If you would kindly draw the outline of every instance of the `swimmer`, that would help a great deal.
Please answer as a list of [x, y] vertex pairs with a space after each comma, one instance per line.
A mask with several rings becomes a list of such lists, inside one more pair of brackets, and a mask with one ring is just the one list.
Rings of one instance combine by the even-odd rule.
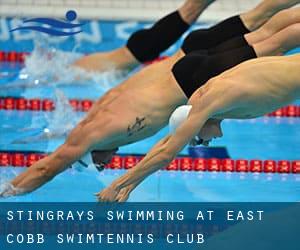
[[[43, 158], [14, 179], [11, 183], [16, 189], [24, 191], [17, 194], [28, 193], [38, 188], [49, 181], [83, 156], [87, 153], [95, 150], [106, 152], [96, 159], [100, 162], [102, 157], [106, 160], [112, 156], [116, 148], [141, 140], [154, 134], [166, 125], [171, 114], [178, 107], [185, 104], [193, 93], [210, 79], [246, 60], [263, 56], [271, 56], [286, 52], [300, 43], [299, 23], [296, 27], [289, 27], [275, 34], [269, 38], [252, 46], [247, 46], [215, 55], [204, 56], [200, 53], [193, 51], [186, 55], [182, 49], [169, 59], [150, 66], [143, 69], [120, 85], [110, 91], [96, 102], [83, 120], [72, 130], [64, 144], [47, 157]], [[185, 42], [182, 47], [189, 48]], [[6, 195], [1, 192], [0, 196]]]
[[[87, 71], [101, 72], [113, 69], [124, 71], [128, 71], [145, 62], [156, 59], [164, 51], [178, 40], [185, 31], [187, 31], [205, 9], [216, 0], [186, 0], [182, 6], [176, 11], [164, 17], [157, 22], [149, 29], [140, 30], [132, 34], [125, 46], [109, 52], [100, 52], [85, 56], [76, 61], [73, 65]], [[214, 47], [228, 39], [256, 30], [264, 24], [274, 15], [280, 11], [291, 7], [299, 3], [299, 0], [264, 0], [253, 9], [240, 15], [239, 18], [235, 17], [226, 20], [218, 26], [198, 32], [199, 40], [198, 48], [205, 49]], [[259, 41], [249, 40], [254, 43]], [[276, 33], [278, 30], [272, 33]]]
[[73, 65], [87, 71], [101, 72], [113, 69], [124, 71], [129, 71], [143, 63], [156, 59], [162, 52], [166, 50], [180, 38], [198, 18], [203, 11], [216, 0], [186, 0], [180, 8], [157, 21], [151, 28], [139, 30], [131, 35], [128, 40], [126, 45], [120, 48], [107, 52], [100, 52], [91, 54], [83, 57], [76, 61]]
[[225, 119], [250, 119], [262, 116], [294, 101], [300, 99], [300, 78], [299, 74], [300, 60], [300, 55], [293, 56], [279, 57], [268, 57], [250, 60], [239, 65], [208, 81], [204, 86], [199, 88], [191, 97], [188, 103], [193, 108], [185, 110], [187, 118], [178, 127], [173, 135], [169, 135], [157, 144], [136, 167], [132, 168], [125, 174], [112, 183], [108, 188], [97, 194], [99, 201], [111, 202], [120, 201], [126, 201], [133, 190], [146, 178], [150, 175], [169, 164], [183, 148], [187, 144], [197, 135], [205, 141], [209, 141], [215, 137], [221, 137], [222, 133], [220, 125], [221, 121]]
[[[274, 15], [261, 27], [254, 31], [241, 36], [240, 37], [238, 32], [244, 33], [242, 27], [239, 32], [236, 31], [237, 36], [222, 43], [213, 48], [208, 49], [207, 54], [211, 54], [220, 53], [232, 49], [249, 45], [253, 45], [268, 38], [283, 29], [293, 24], [300, 22], [300, 7], [296, 8], [292, 8], [280, 11]], [[294, 4], [298, 1], [285, 1], [283, 6], [283, 1], [280, 6], [272, 9], [269, 1], [263, 1], [262, 3], [252, 10], [240, 15], [240, 18], [245, 25], [252, 28], [257, 27], [262, 23], [277, 10]], [[60, 130], [50, 131], [48, 130], [39, 134], [39, 135], [15, 140], [13, 143], [23, 143], [40, 141], [55, 138], [63, 137], [70, 132], [70, 129], [61, 131]], [[196, 48], [189, 44], [190, 49], [198, 49], [204, 50], [209, 44], [202, 44], [198, 42], [201, 38], [205, 37], [203, 33], [207, 33], [207, 30], [198, 30], [191, 33], [186, 40], [188, 40], [197, 41]], [[180, 10], [179, 8], [179, 14], [181, 11], [183, 16], [187, 16], [187, 1]], [[260, 13], [264, 11], [269, 15], [260, 18]], [[218, 25], [211, 30], [219, 30], [224, 29], [227, 27], [217, 28]], [[221, 40], [230, 37], [229, 34], [223, 33], [226, 37], [222, 37]], [[184, 52], [189, 53], [188, 46]], [[194, 12], [194, 14], [189, 16], [194, 18], [196, 17]], [[224, 26], [228, 20], [222, 23]], [[192, 9], [196, 9], [194, 5]], [[196, 37], [202, 35], [203, 37]], [[252, 19], [249, 17], [255, 17]]]

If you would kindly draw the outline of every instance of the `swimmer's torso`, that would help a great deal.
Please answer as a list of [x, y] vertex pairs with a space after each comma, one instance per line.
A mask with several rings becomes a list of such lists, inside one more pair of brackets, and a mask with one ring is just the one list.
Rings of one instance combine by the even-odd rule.
[[[119, 120], [122, 127], [119, 134], [114, 137], [117, 146], [134, 142], [151, 135], [166, 125], [171, 114], [177, 106], [184, 104], [187, 100], [180, 88], [177, 84], [171, 72], [172, 65], [178, 60], [179, 53], [174, 57], [147, 67], [143, 69], [135, 75], [131, 77], [119, 86], [105, 96], [100, 101], [96, 103], [94, 108], [95, 112], [94, 117], [99, 116], [96, 120], [100, 123], [105, 111], [105, 116], [108, 121], [113, 120]], [[109, 141], [109, 147], [114, 147], [114, 141]], [[106, 142], [101, 144], [107, 148]]]
[[[227, 87], [228, 93], [222, 97], [222, 101], [228, 104], [229, 109], [220, 112], [215, 116], [220, 119], [231, 118], [245, 119], [258, 117], [275, 110], [292, 102], [300, 97], [300, 76], [299, 72], [300, 62], [300, 56], [292, 56], [288, 57], [273, 57], [254, 60], [240, 65], [233, 70], [221, 76], [215, 85], [220, 85], [219, 88]], [[226, 83], [227, 86], [222, 85], [222, 77]], [[232, 79], [232, 81], [226, 81], [226, 79]]]
[[134, 113], [148, 113], [146, 115], [155, 119], [161, 119], [166, 120], [170, 117], [165, 118], [166, 114], [170, 114], [177, 106], [183, 104], [187, 100], [184, 95], [173, 76], [171, 69], [176, 61], [184, 54], [178, 53], [168, 59], [151, 65], [145, 68], [125, 81], [122, 87], [122, 98], [126, 98], [130, 108]]

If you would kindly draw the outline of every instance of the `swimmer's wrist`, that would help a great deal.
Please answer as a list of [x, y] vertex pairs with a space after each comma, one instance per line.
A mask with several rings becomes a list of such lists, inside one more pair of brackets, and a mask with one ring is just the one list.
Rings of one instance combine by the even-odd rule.
[[120, 184], [118, 180], [114, 181], [110, 186], [111, 188], [118, 192], [122, 189], [122, 186], [120, 185], [121, 183]]
[[129, 170], [126, 174], [114, 181], [111, 185], [111, 187], [117, 191], [119, 191], [123, 188], [127, 187], [136, 183], [136, 181], [131, 181], [137, 177], [130, 171]]

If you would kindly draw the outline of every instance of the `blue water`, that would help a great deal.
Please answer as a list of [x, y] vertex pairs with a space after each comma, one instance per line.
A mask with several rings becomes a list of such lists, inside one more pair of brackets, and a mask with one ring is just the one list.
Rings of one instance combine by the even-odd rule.
[[[244, 202], [268, 202], [299, 201], [300, 187], [300, 176], [296, 175], [262, 174], [211, 173], [173, 172], [159, 172], [146, 179], [131, 195], [129, 201], [150, 202], [160, 201], [169, 202], [202, 202], [206, 201], [227, 202], [237, 201]], [[100, 174], [95, 170], [88, 171], [80, 173], [70, 169], [58, 176], [52, 181], [33, 193], [25, 196], [10, 198], [1, 201], [49, 202], [50, 201], [87, 202], [96, 201], [94, 193], [98, 192], [107, 186], [116, 178], [125, 172], [122, 170], [106, 170]], [[1, 177], [10, 178], [21, 172], [22, 168], [4, 168], [0, 170]]]
[[[130, 201], [263, 201], [298, 201], [300, 196], [300, 175], [218, 173], [167, 172], [163, 171], [155, 174], [148, 179], [131, 194]], [[298, 160], [300, 155], [300, 129], [300, 118], [263, 118], [244, 121], [234, 120], [224, 121], [222, 125], [224, 137], [213, 142], [211, 146], [226, 146], [232, 158], [253, 159]], [[79, 173], [74, 170], [68, 170], [40, 189], [29, 195], [7, 199], [0, 201], [95, 201], [94, 193], [102, 189], [123, 173], [123, 171], [107, 170], [101, 173], [91, 170]], [[23, 144], [13, 142], [18, 139], [37, 135], [47, 126], [51, 116], [46, 117], [44, 112], [16, 111], [10, 111], [0, 110], [0, 151], [7, 150], [52, 151], [62, 143], [65, 138], [60, 138]], [[23, 96], [27, 98], [54, 98], [54, 88], [51, 86], [35, 88], [30, 90], [23, 89], [1, 89], [1, 84], [6, 84], [14, 79], [13, 73], [10, 78], [0, 79], [0, 96]], [[77, 98], [82, 99], [86, 98], [95, 99], [103, 95], [103, 90], [94, 84], [57, 86], [64, 93], [67, 98]], [[154, 136], [143, 141], [120, 148], [119, 153], [147, 153], [158, 140], [167, 134], [168, 130], [166, 127]], [[0, 184], [14, 177], [24, 168], [0, 168]], [[0, 64], [0, 72], [18, 73], [21, 65]], [[77, 119], [85, 115], [83, 113], [76, 113]], [[181, 154], [188, 154], [185, 148]]]

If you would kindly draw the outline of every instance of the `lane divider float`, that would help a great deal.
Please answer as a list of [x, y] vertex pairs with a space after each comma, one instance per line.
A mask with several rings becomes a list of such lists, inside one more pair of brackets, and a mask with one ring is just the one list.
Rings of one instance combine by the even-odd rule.
[[[43, 99], [37, 98], [31, 99], [12, 97], [0, 97], [0, 110], [17, 110], [22, 111], [20, 110], [27, 111], [53, 111], [55, 108], [55, 104], [53, 100], [49, 99]], [[272, 117], [300, 117], [300, 105], [289, 105], [267, 115], [267, 116]], [[85, 112], [89, 111], [93, 104], [95, 100], [85, 99], [70, 99], [69, 102], [75, 111]]]
[[0, 51], [0, 62], [18, 63], [23, 63], [25, 59], [25, 57], [29, 55], [31, 53], [27, 52], [22, 52], [10, 51], [8, 52], [4, 51]]
[[[21, 98], [0, 98], [0, 109], [12, 110], [16, 109], [17, 110], [26, 110], [39, 111], [41, 110], [46, 111], [50, 111], [54, 110], [54, 105], [53, 101], [49, 100], [34, 99], [28, 100]], [[11, 51], [7, 52], [3, 51], [0, 51], [0, 62], [8, 62], [15, 63], [13, 62], [23, 63], [26, 56], [31, 54], [28, 52], [21, 52]], [[300, 117], [300, 106], [294, 105], [290, 105], [280, 109], [267, 115], [271, 117]], [[70, 104], [73, 106], [76, 111], [88, 111], [92, 105], [93, 101], [89, 100], [70, 100]], [[169, 57], [163, 56], [152, 61], [145, 63], [147, 65], [164, 60]], [[26, 103], [29, 102], [29, 104]]]
[[[18, 63], [24, 63], [26, 56], [28, 56], [32, 53], [28, 52], [24, 52], [8, 51], [0, 51], [0, 62]], [[169, 57], [167, 56], [162, 56], [154, 60], [144, 63], [145, 66], [149, 65], [153, 63], [161, 61]]]
[[[178, 157], [173, 160], [171, 164], [164, 169], [167, 171], [188, 171], [201, 172], [205, 171], [212, 172], [219, 172], [260, 173], [296, 174], [300, 174], [300, 160], [288, 161], [290, 160], [281, 160], [277, 161], [273, 160], [261, 160], [255, 159], [251, 160], [241, 159], [222, 159], [224, 160], [213, 158], [209, 159], [185, 157]], [[37, 152], [0, 152], [0, 168], [9, 167], [29, 167], [37, 161], [47, 156], [47, 153]], [[134, 167], [144, 156], [142, 155], [115, 155], [106, 167], [108, 169], [112, 169], [116, 170], [121, 169], [129, 169]]]

